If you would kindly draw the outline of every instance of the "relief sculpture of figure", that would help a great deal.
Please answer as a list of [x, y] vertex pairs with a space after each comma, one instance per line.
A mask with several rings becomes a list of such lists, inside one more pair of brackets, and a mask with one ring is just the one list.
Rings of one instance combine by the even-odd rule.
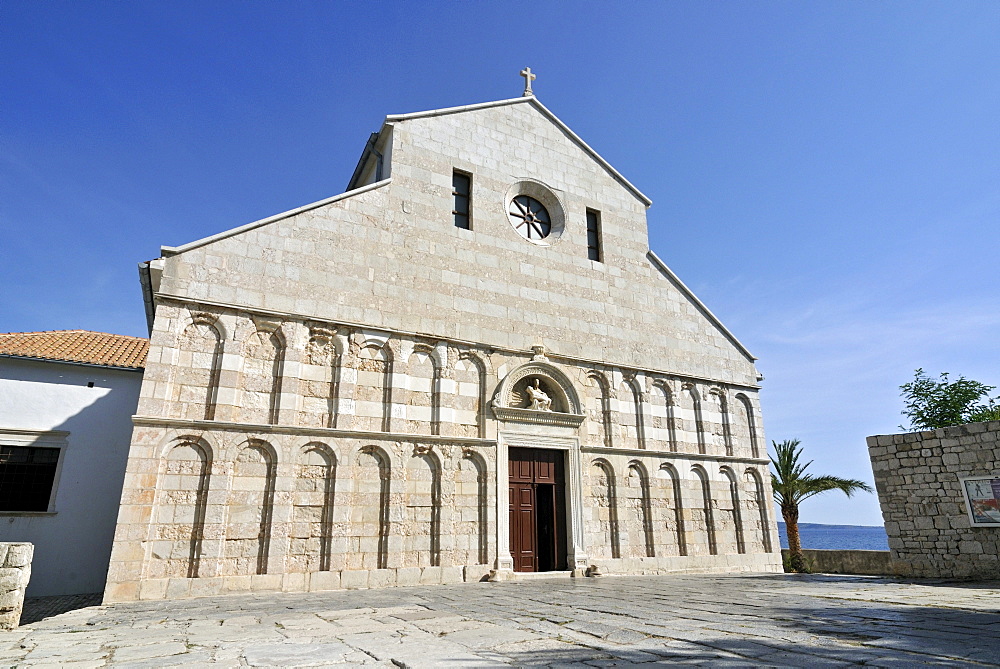
[[534, 386], [528, 385], [526, 389], [530, 399], [530, 404], [528, 409], [532, 410], [551, 411], [552, 400], [548, 396], [540, 387], [540, 383], [537, 377], [534, 381]]

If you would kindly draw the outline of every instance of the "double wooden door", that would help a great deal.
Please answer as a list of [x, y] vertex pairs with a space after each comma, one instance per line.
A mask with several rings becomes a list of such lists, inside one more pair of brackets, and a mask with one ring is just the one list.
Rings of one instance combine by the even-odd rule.
[[516, 572], [550, 571], [565, 569], [566, 558], [564, 453], [560, 451], [525, 448], [509, 448], [509, 506], [510, 548]]

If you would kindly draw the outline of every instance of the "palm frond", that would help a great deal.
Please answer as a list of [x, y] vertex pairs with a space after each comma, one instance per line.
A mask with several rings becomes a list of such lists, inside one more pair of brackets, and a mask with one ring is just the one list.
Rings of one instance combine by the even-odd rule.
[[808, 488], [800, 498], [800, 501], [821, 493], [833, 490], [839, 490], [844, 493], [848, 497], [852, 497], [856, 491], [873, 492], [873, 488], [865, 482], [855, 479], [849, 479], [833, 476], [821, 476], [819, 477], [810, 477], [808, 484]]
[[775, 453], [771, 460], [773, 466], [772, 485], [775, 500], [780, 506], [798, 505], [801, 501], [830, 490], [840, 490], [849, 497], [858, 491], [873, 492], [871, 486], [861, 480], [841, 478], [834, 476], [813, 476], [805, 472], [813, 462], [800, 463], [801, 451], [801, 441], [794, 439], [780, 442], [772, 442]]

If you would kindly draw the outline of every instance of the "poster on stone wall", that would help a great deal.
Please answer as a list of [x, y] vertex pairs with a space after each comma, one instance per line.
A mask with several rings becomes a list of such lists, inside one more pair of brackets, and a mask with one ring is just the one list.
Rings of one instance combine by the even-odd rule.
[[968, 477], [960, 478], [971, 523], [974, 526], [985, 526], [1000, 527], [1000, 475]]

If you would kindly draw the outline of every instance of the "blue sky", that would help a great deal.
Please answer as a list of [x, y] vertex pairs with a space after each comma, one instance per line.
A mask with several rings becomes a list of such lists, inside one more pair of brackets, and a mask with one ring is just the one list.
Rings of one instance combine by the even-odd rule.
[[[342, 192], [368, 135], [390, 114], [516, 97], [523, 86], [517, 71], [530, 64], [538, 98], [652, 199], [649, 244], [759, 358], [765, 427], [769, 439], [800, 438], [818, 471], [872, 480], [864, 436], [893, 431], [903, 421], [898, 389], [918, 366], [1000, 385], [1000, 300], [996, 268], [1000, 242], [1000, 3], [731, 2], [600, 3], [6, 2], [0, 9], [0, 331], [82, 328], [143, 336], [146, 332], [135, 264], [157, 256], [161, 245], [177, 245]], [[881, 523], [874, 495], [844, 499], [833, 492], [802, 507], [804, 522]]]

